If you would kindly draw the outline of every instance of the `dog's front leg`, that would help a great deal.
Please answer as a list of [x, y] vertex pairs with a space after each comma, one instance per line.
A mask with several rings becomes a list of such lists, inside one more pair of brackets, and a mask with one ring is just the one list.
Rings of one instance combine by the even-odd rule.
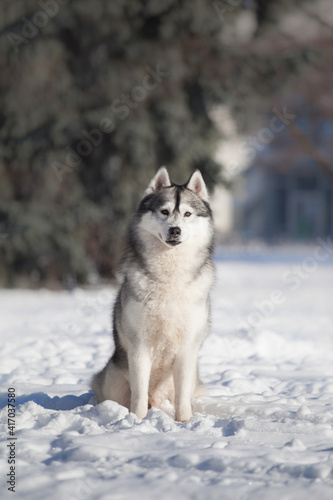
[[189, 420], [193, 415], [191, 401], [193, 395], [197, 372], [197, 360], [198, 352], [190, 348], [185, 351], [185, 350], [178, 355], [175, 361], [173, 370], [175, 387], [175, 420], [185, 422]]
[[129, 349], [129, 372], [130, 382], [131, 398], [130, 411], [136, 414], [139, 418], [143, 418], [146, 416], [148, 409], [148, 395], [149, 383], [151, 368], [151, 357], [148, 349], [142, 346]]

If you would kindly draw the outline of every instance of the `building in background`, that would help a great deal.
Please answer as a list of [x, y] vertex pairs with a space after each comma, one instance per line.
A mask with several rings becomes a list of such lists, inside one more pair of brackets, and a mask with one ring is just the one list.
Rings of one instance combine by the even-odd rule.
[[249, 167], [245, 174], [245, 189], [246, 195], [242, 203], [238, 204], [238, 223], [242, 236], [249, 238], [262, 238], [272, 240], [310, 240], [320, 236], [333, 235], [333, 182], [322, 172], [315, 165], [282, 167], [276, 165], [266, 164]]
[[235, 227], [244, 238], [261, 238], [273, 241], [293, 240], [308, 241], [320, 236], [333, 235], [333, 123], [319, 115], [315, 110], [303, 108], [292, 126], [287, 127], [259, 152], [249, 167], [244, 173], [241, 194], [235, 201]]

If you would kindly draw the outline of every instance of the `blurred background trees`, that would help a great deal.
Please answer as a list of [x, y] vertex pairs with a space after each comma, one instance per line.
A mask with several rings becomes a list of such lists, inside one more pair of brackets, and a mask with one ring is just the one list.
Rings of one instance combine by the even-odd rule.
[[264, 1], [150, 0], [39, 0], [3, 0], [1, 8], [0, 69], [1, 100], [0, 119], [0, 283], [7, 286], [63, 283], [68, 286], [81, 282], [95, 283], [100, 277], [113, 278], [128, 218], [134, 211], [146, 185], [159, 166], [166, 164], [175, 182], [184, 183], [194, 168], [200, 168], [210, 188], [220, 182], [228, 183], [221, 164], [216, 161], [216, 148], [223, 139], [214, 119], [216, 105], [226, 105], [243, 134], [257, 125], [270, 102], [271, 108], [277, 95], [281, 98], [285, 87], [293, 84], [295, 75], [299, 75], [320, 56], [319, 51], [279, 33], [281, 16], [300, 8], [305, 2], [281, 0]]

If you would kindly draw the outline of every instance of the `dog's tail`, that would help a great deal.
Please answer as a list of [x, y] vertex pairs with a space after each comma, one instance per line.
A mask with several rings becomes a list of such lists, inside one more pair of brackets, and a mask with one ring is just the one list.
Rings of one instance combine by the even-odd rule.
[[98, 403], [102, 403], [105, 399], [103, 396], [103, 384], [105, 373], [105, 368], [99, 372], [92, 377], [90, 385], [91, 388], [95, 394], [97, 398]]

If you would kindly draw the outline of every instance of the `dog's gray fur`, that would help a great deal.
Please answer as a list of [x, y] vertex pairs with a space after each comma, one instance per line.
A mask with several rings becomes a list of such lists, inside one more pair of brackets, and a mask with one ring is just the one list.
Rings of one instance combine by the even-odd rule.
[[175, 406], [175, 420], [186, 421], [192, 416], [192, 399], [202, 394], [203, 387], [198, 378], [197, 364], [198, 352], [209, 330], [210, 302], [209, 295], [214, 279], [214, 270], [212, 262], [213, 242], [213, 221], [205, 184], [199, 171], [195, 171], [186, 184], [179, 186], [171, 183], [166, 168], [162, 167], [151, 181], [130, 226], [123, 263], [123, 281], [116, 300], [113, 313], [113, 334], [115, 346], [114, 352], [104, 369], [93, 377], [92, 386], [99, 403], [110, 398], [143, 418], [149, 407], [160, 407], [166, 398]]

